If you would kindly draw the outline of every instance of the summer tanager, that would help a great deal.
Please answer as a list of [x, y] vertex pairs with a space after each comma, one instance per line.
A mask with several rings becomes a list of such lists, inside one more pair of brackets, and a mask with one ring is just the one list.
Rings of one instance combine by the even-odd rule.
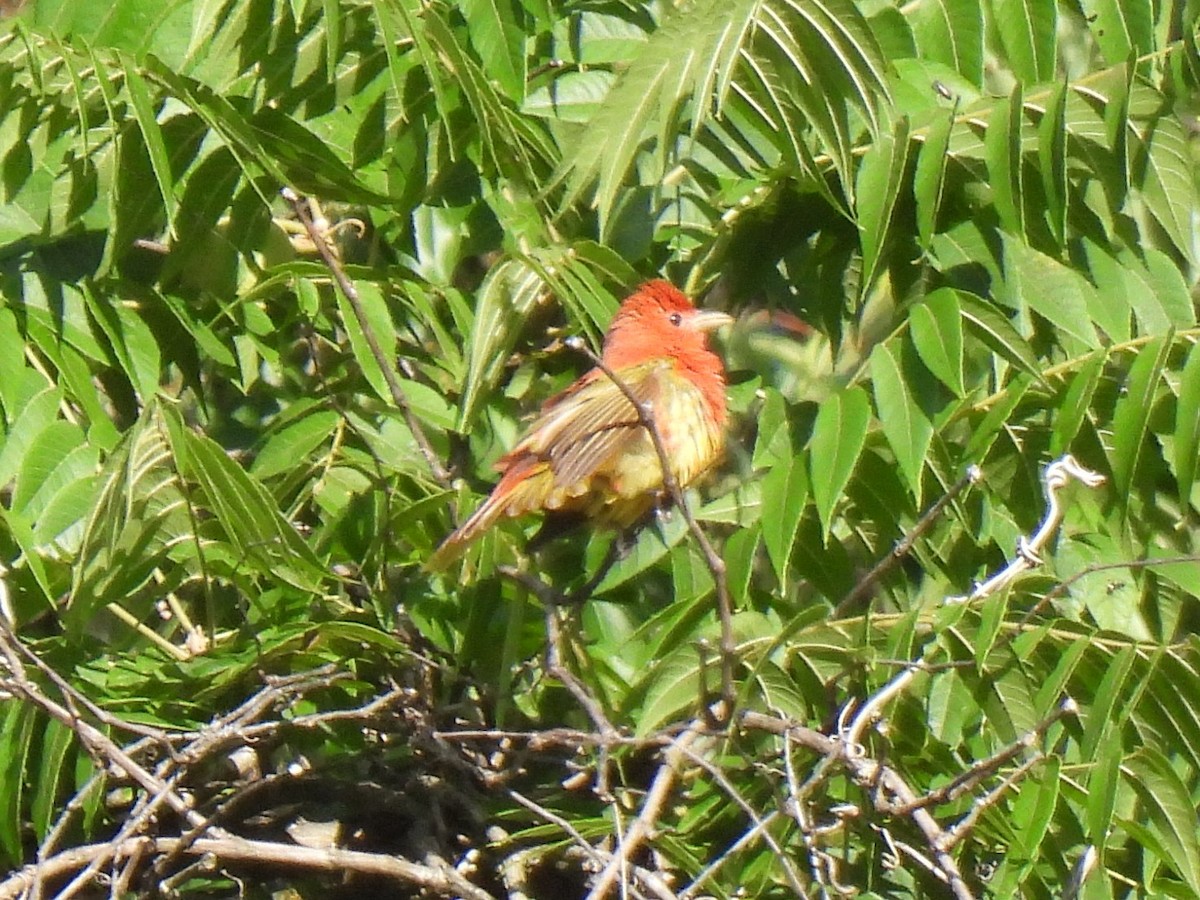
[[[658, 502], [665, 489], [662, 468], [651, 437], [625, 392], [598, 366], [545, 403], [539, 415], [513, 449], [495, 464], [502, 478], [482, 505], [442, 543], [427, 565], [431, 570], [445, 567], [500, 518], [540, 510], [576, 513], [597, 524], [624, 529], [636, 523]], [[727, 414], [723, 364], [707, 347], [706, 333], [734, 321], [722, 312], [697, 310], [683, 293], [667, 282], [658, 280], [641, 285], [621, 306], [604, 339], [601, 359], [651, 413], [678, 485], [685, 487], [710, 468], [722, 455]]]

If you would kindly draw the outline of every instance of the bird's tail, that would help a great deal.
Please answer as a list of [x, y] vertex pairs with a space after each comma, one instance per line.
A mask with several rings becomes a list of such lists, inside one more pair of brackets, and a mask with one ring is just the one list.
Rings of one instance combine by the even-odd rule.
[[523, 513], [540, 506], [540, 492], [544, 490], [539, 477], [545, 468], [544, 462], [530, 460], [520, 462], [508, 469], [487, 499], [473, 512], [471, 516], [444, 540], [425, 564], [424, 569], [430, 572], [442, 571], [462, 556], [472, 543], [503, 517]]
[[508, 505], [507, 496], [497, 496], [497, 492], [491, 495], [468, 519], [453, 532], [445, 538], [425, 564], [424, 569], [430, 573], [444, 570], [462, 556], [473, 542], [506, 513]]

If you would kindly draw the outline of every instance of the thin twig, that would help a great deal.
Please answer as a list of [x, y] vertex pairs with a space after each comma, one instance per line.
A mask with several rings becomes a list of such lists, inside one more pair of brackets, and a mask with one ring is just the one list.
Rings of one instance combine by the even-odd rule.
[[[747, 837], [761, 835], [763, 841], [771, 851], [780, 865], [793, 891], [799, 896], [803, 895], [804, 889], [787, 853], [770, 832], [768, 825], [773, 816], [761, 817], [738, 788], [722, 769], [688, 746], [682, 746], [679, 751], [695, 765], [707, 772], [726, 794], [742, 811], [752, 823], [752, 828], [747, 832]], [[739, 841], [738, 846], [746, 846], [748, 842]]]
[[1035, 603], [1018, 621], [1014, 637], [1048, 604], [1067, 594], [1072, 585], [1084, 578], [1097, 573], [1117, 569], [1139, 569], [1150, 568], [1161, 565], [1193, 565], [1200, 561], [1200, 555], [1196, 554], [1181, 555], [1108, 563], [1098, 563], [1087, 566], [1058, 583]]
[[679, 726], [674, 729], [667, 727], [653, 734], [640, 737], [616, 732], [606, 735], [569, 728], [552, 728], [540, 731], [527, 732], [495, 729], [470, 729], [451, 731], [433, 731], [430, 736], [438, 740], [455, 743], [474, 741], [500, 742], [505, 741], [523, 741], [532, 752], [555, 747], [576, 750], [588, 747], [624, 747], [635, 749], [665, 746], [672, 742], [679, 731], [686, 730], [686, 726]]
[[[814, 730], [791, 723], [784, 719], [755, 712], [744, 712], [739, 719], [744, 727], [786, 736], [792, 741], [821, 755], [824, 762], [840, 761], [859, 784], [877, 786], [873, 801], [878, 812], [889, 814], [892, 809], [913, 806], [909, 817], [921, 832], [932, 854], [932, 860], [945, 879], [956, 900], [973, 900], [973, 894], [963, 878], [955, 860], [946, 849], [947, 833], [928, 810], [920, 807], [919, 796], [896, 771], [858, 751], [852, 751], [850, 744], [842, 739], [832, 738]], [[801, 802], [801, 797], [792, 796], [792, 802]]]
[[701, 737], [702, 730], [690, 729], [679, 735], [671, 745], [664, 751], [663, 760], [647, 793], [638, 816], [630, 825], [614, 852], [613, 856], [587, 895], [587, 900], [604, 900], [615, 885], [620, 872], [630, 864], [631, 859], [651, 836], [684, 764], [686, 751]]
[[1045, 760], [1045, 756], [1039, 753], [1025, 761], [1009, 774], [996, 786], [974, 801], [971, 808], [958, 822], [946, 829], [944, 845], [946, 849], [950, 849], [959, 843], [972, 832], [982, 814], [997, 804], [1005, 792], [1016, 785], [1031, 769]]
[[[1031, 748], [1043, 737], [1050, 727], [1064, 717], [1078, 713], [1078, 707], [1074, 700], [1068, 697], [1061, 703], [1057, 709], [1033, 728], [1006, 747], [984, 760], [979, 761], [946, 785], [933, 789], [919, 799], [918, 806], [935, 806], [950, 802], [972, 790], [984, 780], [998, 772], [1000, 768]], [[903, 806], [892, 811], [897, 815], [907, 815], [912, 808]]]
[[570, 837], [574, 843], [598, 868], [605, 864], [604, 856], [584, 838], [582, 834], [566, 819], [515, 790], [509, 789], [507, 793], [509, 797], [522, 806], [559, 828]]
[[355, 285], [346, 274], [340, 262], [327, 243], [326, 238], [318, 229], [304, 200], [292, 189], [285, 187], [280, 193], [291, 205], [298, 220], [303, 224], [321, 257], [353, 310], [369, 350], [379, 366], [395, 405], [401, 412], [409, 429], [435, 480], [444, 487], [450, 487], [450, 475], [437, 456], [410, 404], [406, 394], [396, 375], [394, 362], [384, 351], [367, 317]]
[[[679, 893], [680, 900], [692, 900], [706, 883], [723, 867], [735, 857], [738, 852], [751, 845], [781, 814], [775, 809], [758, 819], [754, 827], [745, 832], [700, 871], [688, 886]], [[796, 895], [802, 898], [805, 893], [801, 892]]]
[[[434, 867], [413, 862], [394, 855], [332, 848], [311, 848], [298, 845], [246, 839], [230, 835], [200, 839], [185, 848], [189, 855], [203, 856], [209, 855], [224, 864], [239, 863], [335, 873], [351, 872], [389, 879], [398, 883], [415, 886], [442, 896], [465, 898], [469, 900], [494, 900], [493, 895], [469, 882], [448, 866]], [[44, 863], [40, 876], [46, 879], [60, 878], [99, 856], [110, 856], [120, 861], [136, 853], [160, 855], [174, 853], [182, 843], [179, 837], [132, 837], [115, 848], [106, 843], [80, 846], [60, 853]], [[0, 900], [13, 900], [32, 887], [38, 868], [32, 864], [12, 874], [0, 884]]]
[[563, 640], [561, 625], [556, 611], [561, 604], [555, 600], [561, 594], [537, 577], [510, 566], [503, 566], [498, 569], [500, 574], [514, 581], [534, 593], [543, 604], [548, 638], [546, 665], [547, 673], [561, 682], [584, 709], [592, 723], [606, 739], [618, 733], [603, 711], [599, 703], [563, 662], [562, 646]]
[[[593, 724], [604, 737], [616, 734], [617, 730], [608, 719], [599, 703], [566, 665], [563, 658], [563, 635], [558, 616], [558, 610], [554, 607], [545, 607], [545, 617], [548, 635], [547, 658], [547, 673], [561, 681], [585, 709]], [[600, 749], [602, 756], [606, 756], [608, 750], [602, 745]]]
[[968, 487], [978, 483], [982, 478], [982, 470], [973, 464], [957, 482], [939, 498], [893, 548], [891, 552], [878, 561], [874, 567], [856, 583], [852, 589], [834, 608], [831, 614], [832, 618], [842, 618], [855, 608], [877, 582], [909, 554], [919, 538], [925, 534], [938, 520], [946, 507], [952, 502]]
[[[948, 847], [947, 833], [927, 809], [914, 808], [910, 818], [921, 832], [938, 870], [943, 874], [956, 900], [973, 900], [974, 894], [966, 883]], [[891, 806], [914, 803], [918, 795], [896, 771], [873, 760], [864, 759], [848, 761], [849, 768], [860, 783], [879, 785], [883, 790], [877, 797], [876, 803], [878, 811], [883, 812]]]
[[51, 717], [75, 732], [89, 752], [120, 769], [151, 795], [161, 794], [169, 806], [177, 813], [193, 822], [199, 821], [200, 817], [191, 807], [190, 802], [172, 790], [168, 784], [157, 778], [135, 761], [109, 737], [66, 707], [45, 695], [28, 676], [13, 644], [19, 644], [4, 623], [0, 622], [0, 650], [6, 658], [11, 675], [7, 686], [12, 692], [39, 707]]

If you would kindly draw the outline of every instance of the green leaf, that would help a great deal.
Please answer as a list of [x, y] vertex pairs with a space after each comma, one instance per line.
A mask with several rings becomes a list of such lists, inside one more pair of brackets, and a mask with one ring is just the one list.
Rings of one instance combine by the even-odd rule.
[[[330, 81], [334, 81], [337, 76], [337, 64], [342, 52], [342, 17], [338, 0], [322, 0], [324, 12], [326, 58], [326, 78]], [[293, 5], [293, 16], [298, 22], [302, 20], [302, 11], [297, 11]]]
[[973, 85], [982, 86], [984, 53], [984, 5], [972, 0], [929, 0], [918, 5], [912, 12], [910, 20], [922, 59], [933, 60], [943, 63], [970, 81]]
[[612, 86], [616, 77], [612, 72], [601, 70], [590, 70], [578, 72], [570, 71], [561, 74], [548, 84], [532, 90], [526, 98], [521, 110], [528, 115], [557, 119], [565, 122], [588, 123], [597, 112]]
[[464, 431], [472, 423], [487, 390], [495, 385], [520, 333], [520, 329], [546, 290], [544, 279], [530, 266], [522, 260], [505, 260], [491, 269], [480, 287], [474, 321], [471, 328], [467, 380], [463, 390], [458, 428]]
[[75, 734], [72, 729], [56, 720], [49, 720], [46, 725], [39, 750], [37, 772], [32, 782], [33, 792], [30, 814], [35, 833], [40, 841], [44, 839], [54, 823], [58, 802], [65, 786], [70, 784], [73, 767], [68, 755], [75, 745]]
[[569, 18], [559, 18], [553, 28], [556, 56], [566, 61], [580, 63], [586, 66], [613, 65], [625, 63], [636, 56], [647, 39], [650, 22], [643, 18], [624, 9], [614, 8], [611, 12], [601, 9], [581, 8]]
[[1197, 463], [1200, 452], [1200, 344], [1193, 344], [1179, 377], [1173, 448], [1174, 464], [1180, 503], [1185, 509], [1189, 506], [1196, 475]]
[[[1138, 300], [1149, 300], [1159, 304], [1168, 323], [1178, 328], [1196, 325], [1196, 311], [1192, 302], [1189, 288], [1179, 267], [1163, 252], [1152, 247], [1146, 247], [1141, 250], [1145, 268], [1145, 280], [1138, 282], [1137, 287], [1129, 292], [1134, 299], [1135, 311], [1139, 309]], [[1124, 271], [1140, 276], [1140, 266], [1131, 265], [1133, 255], [1130, 250], [1120, 256]], [[1165, 327], [1145, 328], [1146, 332], [1165, 331]]]
[[1011, 825], [1027, 859], [1036, 859], [1055, 811], [1059, 796], [1061, 759], [1056, 756], [1048, 756], [1035, 773], [1021, 782], [1019, 792], [1011, 808]]
[[[636, 721], [638, 735], [651, 734], [664, 723], [677, 716], [681, 711], [697, 705], [704, 699], [700, 692], [700, 662], [698, 654], [705, 651], [693, 646], [683, 646], [659, 662], [647, 674], [648, 685], [645, 702]], [[710, 678], [716, 676], [718, 669], [709, 666]]]
[[168, 151], [157, 118], [149, 87], [133, 60], [125, 53], [118, 55], [125, 78], [125, 85], [133, 108], [135, 120], [142, 135], [167, 216], [168, 230], [174, 234], [178, 204]]
[[1011, 379], [995, 402], [991, 403], [981, 421], [974, 425], [964, 455], [964, 459], [982, 461], [990, 451], [998, 435], [1008, 424], [1011, 415], [1034, 384], [1034, 380], [1024, 373], [1020, 373]]
[[270, 493], [235, 462], [211, 439], [182, 428], [182, 424], [166, 416], [181, 472], [195, 478], [204, 492], [217, 520], [235, 546], [247, 559], [256, 561], [264, 572], [270, 572], [285, 582], [307, 592], [319, 593], [329, 578], [329, 574], [291, 524], [280, 513]]
[[[1093, 758], [1102, 738], [1116, 736], [1118, 725], [1125, 720], [1128, 712], [1127, 697], [1124, 693], [1125, 682], [1129, 675], [1137, 655], [1135, 647], [1127, 646], [1118, 652], [1108, 666], [1094, 693], [1091, 705], [1083, 717], [1085, 728], [1081, 744], [1081, 755], [1085, 758]], [[1115, 715], [1114, 710], [1125, 711]]]
[[1133, 130], [1130, 126], [1130, 109], [1138, 66], [1132, 61], [1127, 59], [1112, 71], [1113, 78], [1107, 85], [1106, 101], [1102, 112], [1106, 142], [1112, 152], [1112, 171], [1106, 179], [1106, 186], [1113, 196], [1113, 205], [1118, 207], [1126, 201], [1130, 186], [1129, 139]]
[[[210, 128], [225, 141], [248, 175], [257, 175], [260, 166], [278, 185], [289, 184], [290, 180], [271, 154], [267, 153], [260, 143], [258, 135], [245, 117], [228, 98], [222, 96], [207, 86], [179, 74], [151, 57], [142, 68], [143, 75], [159, 84], [197, 113]], [[309, 178], [294, 183], [302, 189], [313, 184]]]
[[951, 746], [957, 745], [962, 739], [966, 723], [978, 715], [973, 709], [968, 687], [956, 671], [937, 674], [931, 678], [926, 703], [925, 716], [930, 735], [942, 742]]
[[801, 455], [776, 462], [762, 480], [763, 499], [762, 518], [764, 523], [763, 540], [780, 585], [789, 584], [788, 568], [794, 544], [809, 492], [809, 485]]
[[682, 515], [674, 514], [659, 520], [654, 526], [642, 529], [634, 545], [616, 564], [612, 566], [593, 593], [598, 596], [608, 592], [630, 580], [655, 564], [688, 535], [689, 529]]
[[947, 152], [951, 129], [954, 123], [954, 115], [936, 118], [928, 130], [918, 155], [913, 185], [918, 233], [921, 245], [928, 251], [937, 228], [938, 214], [941, 208], [945, 185], [946, 170], [949, 157]]
[[982, 672], [987, 668], [987, 658], [992, 649], [1004, 623], [1009, 604], [1010, 592], [1001, 591], [984, 599], [980, 607], [980, 622], [978, 631], [974, 641], [974, 657], [977, 668]]
[[1140, 333], [1148, 335], [1163, 333], [1170, 327], [1186, 328], [1195, 323], [1195, 314], [1188, 290], [1176, 265], [1166, 259], [1162, 253], [1152, 248], [1142, 248], [1143, 259], [1133, 252], [1125, 249], [1114, 256], [1105, 248], [1085, 239], [1083, 243], [1091, 278], [1106, 305], [1114, 309], [1131, 307]]
[[[62, 420], [53, 420], [40, 430], [26, 448], [17, 473], [11, 499], [11, 509], [25, 512], [34, 497], [48, 485], [52, 491], [62, 482], [61, 476], [56, 484], [50, 480], [61, 465], [70, 472], [69, 459], [72, 452], [84, 446], [85, 437], [78, 426]], [[96, 460], [94, 452], [90, 459], [93, 468]]]
[[88, 307], [108, 339], [124, 373], [136, 391], [143, 406], [149, 403], [157, 392], [161, 366], [161, 352], [151, 329], [136, 311], [123, 304], [100, 296], [85, 284], [83, 292]]
[[350, 303], [341, 292], [337, 292], [337, 301], [343, 325], [349, 338], [354, 357], [367, 381], [380, 399], [387, 403], [392, 403], [392, 395], [379, 361], [368, 342], [366, 329], [370, 330], [378, 347], [383, 351], [388, 365], [392, 365], [392, 355], [396, 346], [397, 336], [388, 306], [378, 285], [371, 282], [362, 281], [357, 286], [360, 303], [366, 322], [361, 322]]
[[6, 306], [0, 307], [0, 405], [3, 409], [5, 422], [10, 424], [19, 416], [23, 403], [23, 386], [26, 381], [26, 368], [24, 359], [25, 339], [19, 327], [13, 310]]
[[1124, 393], [1118, 401], [1114, 412], [1112, 445], [1109, 455], [1113, 473], [1114, 491], [1123, 504], [1127, 502], [1138, 466], [1144, 452], [1154, 398], [1160, 383], [1172, 341], [1166, 338], [1156, 338], [1147, 343], [1140, 351], [1130, 368], [1125, 384]]
[[931, 293], [912, 309], [909, 315], [909, 322], [913, 343], [923, 362], [936, 377], [960, 398], [965, 396], [966, 390], [963, 378], [963, 341], [962, 312], [955, 291], [943, 288]]
[[1170, 237], [1176, 248], [1189, 262], [1195, 263], [1195, 246], [1192, 219], [1198, 204], [1194, 162], [1185, 128], [1176, 118], [1161, 117], [1156, 119], [1138, 134], [1130, 153], [1131, 184], [1138, 189], [1145, 207]]
[[1110, 739], [1100, 742], [1095, 757], [1088, 753], [1087, 758], [1095, 760], [1087, 782], [1088, 798], [1086, 817], [1088, 838], [1101, 853], [1112, 837], [1113, 815], [1121, 780], [1120, 769], [1124, 754], [1124, 747], [1115, 730]]
[[10, 425], [0, 450], [0, 485], [7, 485], [19, 470], [35, 440], [56, 420], [61, 397], [57, 391], [47, 389], [29, 398]]
[[787, 407], [782, 395], [776, 389], [767, 389], [765, 399], [757, 417], [757, 435], [752, 458], [752, 466], [756, 469], [772, 466], [791, 459], [793, 454], [790, 423], [787, 414]]
[[933, 436], [933, 425], [914, 392], [915, 386], [911, 366], [904, 365], [900, 351], [888, 343], [877, 345], [870, 356], [869, 365], [877, 415], [889, 444], [914, 496], [919, 500], [922, 495], [921, 478], [927, 451]]
[[1124, 0], [1082, 0], [1081, 5], [1090, 30], [1108, 64], [1115, 66], [1125, 63], [1131, 54], [1138, 55], [1150, 53], [1154, 48], [1154, 7], [1151, 3], [1128, 2]]
[[1166, 854], [1164, 861], [1182, 878], [1194, 894], [1200, 894], [1200, 842], [1196, 825], [1196, 811], [1189, 790], [1166, 756], [1156, 748], [1142, 747], [1124, 763], [1124, 768], [1129, 782], [1138, 796], [1141, 812]]
[[189, 0], [171, 0], [158, 4], [146, 4], [137, 0], [117, 0], [100, 8], [90, 7], [87, 3], [61, 1], [37, 5], [35, 20], [40, 27], [52, 33], [73, 38], [81, 43], [99, 48], [115, 48], [136, 53], [153, 52], [172, 60], [173, 65], [181, 64], [192, 33], [193, 2]]
[[1015, 239], [1006, 238], [1005, 245], [1009, 284], [1021, 301], [1064, 333], [1072, 335], [1090, 349], [1100, 345], [1095, 325], [1115, 340], [1129, 339], [1129, 310], [1126, 302], [1110, 306], [1102, 302], [1103, 298], [1085, 278], [1071, 268]]
[[1021, 143], [1023, 121], [1023, 98], [1021, 86], [1018, 82], [1011, 89], [1007, 101], [997, 101], [992, 107], [992, 115], [988, 122], [985, 143], [988, 180], [993, 192], [993, 201], [1003, 227], [1010, 235], [1024, 239], [1025, 233], [1023, 203]]
[[1036, 0], [996, 0], [991, 5], [994, 21], [1006, 53], [1006, 59], [1017, 79], [1031, 85], [1050, 80], [1054, 75], [1057, 52], [1057, 5]]
[[1103, 350], [1096, 350], [1083, 360], [1058, 406], [1050, 448], [1051, 455], [1056, 457], [1068, 452], [1082, 424], [1089, 412], [1094, 395], [1100, 382], [1107, 356]]
[[1016, 330], [1009, 321], [991, 306], [977, 296], [959, 291], [957, 297], [964, 317], [973, 333], [1008, 361], [1038, 381], [1043, 380], [1037, 359], [1028, 343]]
[[[57, 469], [47, 488], [39, 493], [28, 513], [35, 516], [35, 526], [32, 537], [41, 546], [53, 544], [62, 552], [75, 553], [84, 525], [96, 499], [100, 484], [97, 472], [99, 455], [93, 446], [88, 445], [77, 449], [66, 463]], [[78, 474], [80, 469], [86, 469], [87, 475]]]
[[1054, 87], [1048, 99], [1038, 127], [1038, 159], [1046, 205], [1046, 216], [1056, 243], [1061, 247], [1065, 241], [1066, 229], [1067, 191], [1067, 157], [1066, 149], [1067, 133], [1066, 112], [1067, 82], [1060, 82]]
[[524, 99], [526, 75], [525, 39], [522, 8], [509, 0], [464, 0], [460, 7], [466, 20], [470, 41], [479, 54], [486, 74], [501, 87], [509, 98], [519, 104]]
[[[671, 16], [657, 29], [620, 74], [586, 131], [563, 157], [560, 175], [568, 178], [568, 200], [574, 200], [587, 188], [598, 181], [595, 204], [604, 223], [610, 218], [619, 189], [642, 144], [657, 123], [665, 130], [674, 123], [665, 119], [693, 88], [702, 66], [708, 66], [710, 72], [724, 66], [723, 57], [737, 49], [738, 39], [745, 33], [752, 10], [744, 5], [740, 8], [725, 6], [723, 16], [718, 17], [711, 2], [691, 6], [686, 16]], [[729, 36], [735, 36], [729, 47], [721, 46]], [[682, 54], [673, 51], [686, 46], [690, 52]]]
[[726, 540], [721, 552], [727, 567], [726, 577], [729, 590], [735, 605], [741, 606], [745, 603], [754, 571], [762, 525], [760, 520], [756, 520], [752, 525], [736, 529]]
[[1061, 702], [1067, 694], [1066, 688], [1072, 675], [1083, 657], [1091, 649], [1090, 641], [1084, 637], [1069, 642], [1062, 651], [1056, 651], [1057, 657], [1053, 668], [1044, 679], [1035, 698], [1035, 707], [1039, 710], [1045, 711]]
[[26, 769], [33, 739], [34, 727], [40, 716], [39, 711], [29, 703], [10, 701], [5, 704], [3, 725], [0, 729], [0, 789], [0, 850], [14, 868], [25, 860], [22, 827], [25, 817], [25, 797]]
[[855, 385], [843, 391], [833, 393], [821, 406], [815, 421], [808, 451], [813, 499], [822, 525], [822, 541], [828, 541], [833, 512], [853, 472], [864, 445], [870, 418], [870, 402], [865, 391]]
[[249, 470], [257, 479], [267, 479], [305, 464], [310, 454], [333, 438], [340, 421], [338, 414], [328, 410], [316, 409], [296, 420], [291, 422], [271, 435], [256, 456]]

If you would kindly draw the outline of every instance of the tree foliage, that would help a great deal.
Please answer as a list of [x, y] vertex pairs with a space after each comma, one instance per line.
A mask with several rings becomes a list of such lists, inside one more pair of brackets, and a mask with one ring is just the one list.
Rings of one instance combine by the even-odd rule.
[[[129, 811], [101, 802], [129, 778], [106, 767], [112, 754], [21, 689], [39, 684], [123, 746], [145, 727], [161, 742], [221, 722], [274, 680], [332, 664], [278, 704], [260, 764], [287, 782], [375, 786], [369, 807], [442, 778], [461, 817], [429, 850], [452, 866], [471, 848], [477, 890], [582, 897], [591, 845], [611, 856], [630, 820], [650, 826], [653, 849], [630, 860], [672, 896], [817, 896], [847, 884], [875, 897], [942, 896], [950, 858], [975, 896], [1200, 895], [1200, 644], [1196, 642], [1200, 432], [1196, 6], [1183, 0], [916, 0], [691, 0], [677, 5], [596, 0], [113, 0], [36, 0], [0, 34], [0, 467], [4, 610], [27, 674], [9, 656], [11, 699], [0, 703], [0, 854], [15, 868], [46, 846], [110, 840]], [[536, 521], [504, 523], [450, 576], [421, 570], [437, 542], [492, 484], [491, 466], [531, 412], [587, 365], [560, 338], [598, 340], [621, 296], [639, 280], [661, 274], [741, 318], [724, 343], [734, 419], [727, 462], [687, 503], [727, 564], [738, 710], [812, 729], [808, 745], [746, 718], [706, 722], [722, 669], [713, 571], [678, 513], [649, 526], [565, 622], [548, 668], [543, 602], [509, 564], [566, 593], [598, 572], [613, 536], [583, 532], [528, 554]], [[888, 805], [854, 756], [884, 762], [953, 839], [940, 849], [893, 790]], [[187, 771], [204, 814], [248, 788], [205, 769], [230, 746], [212, 742]], [[351, 303], [280, 190], [303, 192], [358, 294]], [[1042, 472], [1067, 453], [1106, 482], [1048, 490]], [[949, 603], [1019, 558], [1031, 571], [969, 603]], [[220, 892], [233, 864], [188, 883], [195, 892]], [[642, 792], [658, 783], [671, 800], [648, 816]], [[1033, 541], [1050, 504], [1063, 514], [1052, 536]], [[168, 872], [128, 867], [144, 891]], [[280, 799], [251, 797], [234, 824]], [[308, 816], [344, 816], [329, 799]], [[288, 881], [320, 897], [328, 882]]]

